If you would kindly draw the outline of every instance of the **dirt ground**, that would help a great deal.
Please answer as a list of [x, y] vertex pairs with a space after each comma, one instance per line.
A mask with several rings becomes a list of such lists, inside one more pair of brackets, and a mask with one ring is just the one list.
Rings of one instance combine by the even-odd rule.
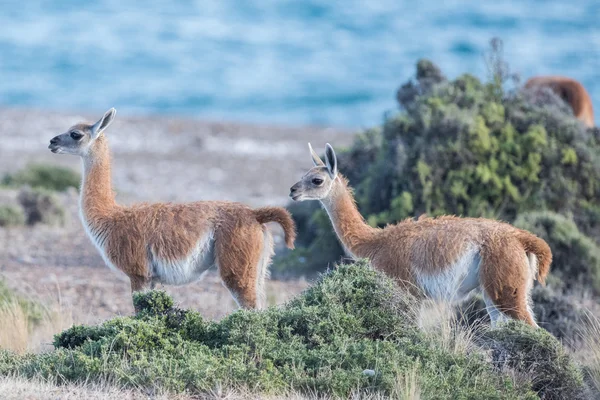
[[[286, 205], [290, 188], [311, 165], [306, 142], [321, 150], [327, 141], [338, 147], [351, 144], [353, 135], [346, 131], [312, 127], [292, 128], [152, 117], [128, 117], [119, 115], [107, 132], [113, 158], [113, 184], [117, 192], [117, 201], [126, 204], [141, 201], [174, 201], [178, 202], [213, 199], [239, 201], [255, 206], [270, 205]], [[127, 315], [133, 312], [127, 277], [117, 275], [109, 270], [85, 234], [78, 217], [77, 191], [73, 190], [60, 195], [69, 215], [64, 227], [53, 227], [40, 225], [30, 228], [0, 228], [0, 277], [10, 286], [27, 295], [38, 298], [59, 299], [64, 306], [71, 309], [76, 322], [92, 323], [117, 315]], [[18, 170], [30, 162], [53, 163], [80, 170], [79, 157], [53, 154], [47, 149], [48, 140], [79, 121], [94, 121], [102, 115], [95, 116], [22, 109], [0, 109], [0, 176]], [[213, 270], [202, 282], [176, 287], [164, 287], [182, 307], [197, 309], [207, 317], [218, 318], [235, 309], [235, 304]], [[304, 280], [289, 282], [270, 281], [267, 294], [270, 304], [281, 303], [303, 290], [309, 283]], [[275, 225], [276, 247], [281, 247], [281, 233]]]

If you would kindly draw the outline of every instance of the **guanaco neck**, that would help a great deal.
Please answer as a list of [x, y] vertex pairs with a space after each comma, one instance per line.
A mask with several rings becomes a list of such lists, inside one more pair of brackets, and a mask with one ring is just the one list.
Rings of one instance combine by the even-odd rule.
[[83, 174], [81, 191], [80, 196], [80, 207], [81, 215], [85, 222], [90, 224], [103, 217], [108, 216], [113, 208], [116, 207], [115, 197], [112, 189], [111, 178], [110, 155], [106, 138], [102, 135], [96, 139], [96, 140], [86, 155], [82, 157], [83, 169]]
[[363, 258], [367, 258], [371, 256], [369, 243], [374, 237], [379, 230], [368, 225], [358, 210], [351, 190], [345, 178], [338, 174], [334, 182], [331, 190], [328, 196], [321, 201], [330, 218], [335, 231], [339, 239], [347, 252], [356, 257]]

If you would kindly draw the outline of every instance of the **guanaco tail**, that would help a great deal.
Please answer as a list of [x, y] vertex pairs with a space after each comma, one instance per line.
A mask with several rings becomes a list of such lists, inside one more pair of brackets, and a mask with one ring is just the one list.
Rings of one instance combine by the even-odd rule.
[[264, 286], [273, 251], [272, 236], [265, 224], [269, 222], [278, 222], [284, 229], [286, 246], [292, 249], [295, 238], [295, 225], [290, 215], [284, 208], [272, 207], [253, 209], [240, 203], [219, 201], [201, 201], [183, 204], [167, 203], [142, 204], [126, 207], [116, 203], [111, 183], [111, 162], [105, 131], [114, 120], [116, 112], [113, 107], [95, 124], [77, 124], [51, 140], [49, 148], [53, 153], [78, 155], [82, 158], [83, 176], [80, 192], [80, 217], [87, 233], [109, 267], [123, 272], [129, 277], [132, 292], [152, 288], [158, 283], [173, 285], [181, 285], [200, 279], [207, 270], [213, 266], [217, 267], [223, 283], [228, 289], [239, 306], [246, 308], [257, 308], [265, 305]]
[[336, 155], [332, 147], [327, 143], [325, 162], [308, 145], [315, 166], [306, 173], [302, 179], [291, 187], [290, 196], [294, 201], [319, 200], [327, 212], [337, 235], [347, 253], [356, 258], [367, 258], [374, 268], [384, 272], [402, 286], [435, 300], [456, 301], [463, 299], [474, 290], [481, 290], [493, 325], [510, 317], [537, 327], [532, 311], [530, 295], [534, 279], [543, 283], [549, 271], [552, 256], [550, 248], [545, 241], [528, 232], [498, 221], [480, 218], [461, 218], [450, 216], [434, 218], [422, 217], [417, 220], [410, 219], [384, 228], [375, 228], [368, 225], [359, 212], [347, 180], [338, 172]]

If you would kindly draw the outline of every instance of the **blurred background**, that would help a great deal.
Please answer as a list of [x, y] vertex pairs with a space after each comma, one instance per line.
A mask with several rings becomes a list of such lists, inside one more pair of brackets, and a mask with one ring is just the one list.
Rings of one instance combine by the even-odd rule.
[[[118, 110], [114, 124], [106, 131], [112, 153], [112, 175], [118, 203], [219, 199], [245, 202], [252, 206], [275, 205], [290, 207], [298, 225], [297, 249], [289, 254], [282, 250], [280, 232], [275, 226], [277, 256], [268, 290], [269, 303], [281, 303], [306, 288], [313, 277], [344, 257], [327, 217], [316, 202], [289, 205], [288, 190], [311, 165], [306, 142], [322, 152], [326, 141], [335, 145], [341, 168], [355, 188], [359, 209], [371, 225], [380, 226], [423, 213], [493, 217], [520, 224], [547, 239], [555, 251], [555, 284], [551, 292], [536, 292], [537, 311], [560, 317], [561, 325], [537, 316], [560, 337], [569, 337], [577, 315], [557, 311], [548, 303], [565, 305], [562, 310], [576, 310], [579, 304], [600, 311], [600, 303], [572, 293], [600, 293], [600, 130], [585, 128], [559, 98], [514, 95], [521, 87], [498, 70], [507, 64], [522, 83], [534, 75], [565, 75], [581, 82], [591, 96], [597, 121], [600, 116], [600, 2], [596, 0], [458, 1], [317, 1], [265, 0], [258, 2], [232, 1], [11, 1], [0, 1], [0, 321], [15, 320], [0, 329], [0, 346], [22, 351], [47, 345], [51, 335], [74, 322], [93, 322], [133, 311], [128, 279], [110, 272], [81, 227], [78, 214], [79, 158], [53, 154], [47, 149], [48, 141], [77, 122], [96, 122], [110, 106]], [[194, 307], [210, 318], [218, 318], [236, 308], [215, 271], [202, 282], [180, 287], [165, 287], [182, 307]], [[490, 59], [490, 39], [499, 37], [503, 43]], [[21, 311], [7, 313], [3, 303]]]
[[116, 0], [84, 1], [38, 1], [18, 2], [9, 0], [0, 3], [0, 105], [46, 109], [101, 112], [114, 105], [121, 113], [175, 115], [249, 122], [300, 125], [312, 124], [352, 128], [367, 127], [380, 122], [385, 111], [397, 109], [394, 100], [395, 85], [411, 76], [416, 59], [426, 57], [441, 67], [449, 78], [468, 72], [485, 79], [487, 70], [481, 56], [492, 36], [504, 40], [506, 59], [513, 70], [525, 79], [533, 75], [558, 74], [574, 77], [587, 88], [595, 102], [596, 116], [600, 111], [600, 2], [595, 0], [459, 1], [325, 1], [264, 0], [260, 2], [218, 1], [149, 1], [138, 4]]

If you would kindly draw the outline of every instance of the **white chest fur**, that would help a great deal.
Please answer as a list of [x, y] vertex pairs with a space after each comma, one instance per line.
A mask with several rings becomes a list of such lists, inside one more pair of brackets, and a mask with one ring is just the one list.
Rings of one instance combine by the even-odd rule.
[[103, 233], [94, 231], [90, 226], [87, 221], [80, 207], [80, 218], [82, 222], [84, 228], [88, 236], [99, 252], [103, 259], [106, 265], [112, 270], [120, 274], [122, 273], [119, 268], [117, 268], [107, 256], [105, 248], [108, 232]]

